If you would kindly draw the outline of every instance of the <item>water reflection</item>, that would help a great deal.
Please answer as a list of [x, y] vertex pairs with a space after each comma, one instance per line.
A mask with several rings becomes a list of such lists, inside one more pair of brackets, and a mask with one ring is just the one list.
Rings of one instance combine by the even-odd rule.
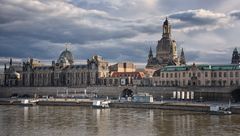
[[46, 135], [59, 136], [72, 135], [105, 136], [109, 135], [120, 136], [130, 135], [145, 136], [168, 135], [177, 136], [182, 135], [186, 136], [215, 135], [222, 135], [227, 136], [238, 135], [240, 132], [240, 115], [220, 116], [214, 116], [202, 113], [178, 111], [172, 111], [141, 109], [125, 109], [127, 108], [119, 109], [94, 109], [86, 107], [54, 107], [48, 106], [44, 107], [38, 106], [31, 107], [9, 106], [0, 106], [0, 135], [24, 135], [28, 136], [35, 135]]

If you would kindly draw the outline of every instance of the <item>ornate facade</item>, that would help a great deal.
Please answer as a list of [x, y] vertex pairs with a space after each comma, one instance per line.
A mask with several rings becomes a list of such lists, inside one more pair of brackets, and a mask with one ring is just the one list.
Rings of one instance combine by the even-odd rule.
[[[11, 64], [10, 64], [9, 68], [5, 68], [5, 75], [6, 77], [5, 82], [5, 86], [66, 86], [73, 87], [71, 86], [77, 87], [93, 85], [97, 85], [101, 83], [101, 78], [108, 76], [108, 62], [104, 60], [101, 56], [94, 56], [87, 60], [87, 65], [74, 65], [73, 55], [70, 51], [66, 49], [66, 50], [62, 52], [58, 59], [56, 63], [52, 60], [52, 65], [48, 66], [45, 66], [36, 61], [32, 59], [28, 61], [23, 63], [21, 70], [17, 71], [13, 68]], [[19, 77], [16, 76], [19, 74]]]
[[152, 50], [151, 47], [149, 53], [148, 57], [148, 61], [146, 67], [146, 68], [153, 69], [158, 69], [168, 65], [185, 65], [186, 63], [184, 53], [182, 48], [182, 50], [181, 57], [178, 57], [177, 52], [177, 48], [176, 41], [171, 39], [171, 26], [167, 18], [166, 19], [163, 24], [163, 31], [161, 40], [159, 40], [156, 49], [156, 57], [153, 56]]
[[240, 66], [239, 64], [225, 65], [198, 65], [192, 64], [194, 65], [178, 66], [167, 66], [155, 72], [153, 77], [152, 80], [152, 85], [159, 86], [182, 86], [180, 87], [189, 86], [240, 86]]

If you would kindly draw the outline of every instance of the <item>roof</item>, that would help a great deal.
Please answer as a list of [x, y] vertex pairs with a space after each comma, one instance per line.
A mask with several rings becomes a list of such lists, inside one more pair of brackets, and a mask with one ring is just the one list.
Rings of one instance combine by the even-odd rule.
[[[238, 64], [221, 65], [215, 65], [203, 64], [201, 65], [196, 65], [196, 68], [200, 70], [216, 71], [225, 70], [240, 70], [240, 65]], [[192, 68], [194, 66], [192, 65], [188, 65], [184, 66], [165, 66], [165, 67], [161, 69], [161, 72], [179, 71], [186, 71]]]
[[144, 73], [142, 72], [114, 72], [110, 75], [113, 77], [123, 77], [136, 76], [140, 78], [143, 78], [144, 77]]

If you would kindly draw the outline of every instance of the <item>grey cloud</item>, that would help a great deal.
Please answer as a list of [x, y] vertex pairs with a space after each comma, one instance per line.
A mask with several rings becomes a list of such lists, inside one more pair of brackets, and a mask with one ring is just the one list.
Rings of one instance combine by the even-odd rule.
[[202, 9], [198, 9], [196, 10], [190, 10], [178, 12], [169, 15], [169, 17], [174, 20], [173, 21], [174, 23], [173, 28], [180, 30], [186, 31], [187, 32], [205, 30], [216, 30], [214, 29], [229, 27], [229, 23], [230, 19], [229, 18], [226, 14], [222, 13], [216, 13], [208, 10]]
[[[0, 25], [0, 35], [17, 36], [19, 35], [39, 39], [45, 40], [49, 40], [53, 42], [63, 42], [70, 41], [76, 43], [82, 43], [90, 41], [104, 40], [109, 39], [115, 39], [135, 36], [136, 32], [129, 30], [121, 29], [117, 29], [112, 26], [107, 26], [100, 23], [109, 22], [114, 23], [119, 20], [116, 18], [108, 16], [107, 14], [101, 11], [91, 10], [90, 11], [78, 8], [68, 4], [56, 1], [49, 2], [48, 4], [60, 4], [59, 9], [53, 8], [46, 6], [46, 3], [42, 3], [38, 1], [42, 5], [44, 9], [40, 10], [34, 10], [35, 7], [27, 7], [27, 5], [31, 6], [31, 4], [26, 4], [27, 2], [17, 3], [19, 7], [15, 7], [16, 5], [11, 2], [7, 3], [13, 7], [6, 10], [5, 11], [3, 7], [4, 12], [1, 12], [0, 17], [1, 22], [5, 22]], [[18, 11], [13, 8], [22, 9]], [[63, 11], [59, 12], [62, 7]], [[74, 8], [70, 9], [67, 8]]]
[[[64, 48], [64, 42], [72, 42], [72, 51], [76, 59], [86, 60], [92, 55], [98, 54], [111, 61], [117, 61], [126, 60], [144, 63], [147, 61], [147, 57], [149, 45], [140, 41], [152, 39], [158, 41], [162, 31], [161, 26], [165, 17], [164, 12], [160, 12], [151, 14], [144, 9], [144, 4], [141, 8], [141, 3], [136, 3], [137, 0], [127, 2], [119, 0], [115, 1], [102, 0], [100, 1], [92, 1], [82, 0], [78, 1], [66, 0], [43, 0], [27, 1], [3, 0], [0, 3], [0, 56], [22, 58], [33, 57], [43, 59], [50, 59], [55, 60]], [[175, 9], [175, 13], [169, 14], [170, 22], [175, 30], [187, 30], [197, 34], [202, 33], [206, 33], [205, 29], [220, 27], [228, 23], [228, 15], [221, 13], [216, 13], [209, 10], [200, 9], [196, 10], [188, 10], [187, 4], [179, 8], [172, 7], [168, 6], [169, 10]], [[187, 61], [207, 61], [211, 62], [220, 61], [228, 62], [228, 58], [226, 54], [221, 57], [210, 57], [211, 53], [204, 54], [200, 51], [191, 51], [185, 50]], [[195, 8], [205, 7], [203, 3], [199, 6], [195, 3], [202, 3], [198, 0], [189, 3]], [[190, 37], [184, 37], [185, 44], [189, 44], [189, 38], [197, 38], [192, 33]], [[231, 13], [230, 16], [237, 17], [238, 13]], [[192, 42], [191, 45], [198, 45]], [[229, 33], [233, 31], [225, 30]], [[170, 0], [170, 3], [176, 1]], [[186, 33], [180, 33], [185, 36]], [[152, 46], [154, 50], [156, 45]], [[174, 36], [178, 35], [174, 32]], [[219, 47], [215, 44], [213, 46]], [[201, 57], [205, 55], [208, 57]], [[203, 41], [206, 39], [200, 39]]]
[[231, 12], [230, 12], [229, 16], [230, 14], [230, 16], [235, 18], [239, 20], [240, 18], [240, 10], [236, 10]]

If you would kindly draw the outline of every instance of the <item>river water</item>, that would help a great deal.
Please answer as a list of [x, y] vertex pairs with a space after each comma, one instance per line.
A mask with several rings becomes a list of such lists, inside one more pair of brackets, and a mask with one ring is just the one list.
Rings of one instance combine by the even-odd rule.
[[94, 109], [87, 107], [69, 107], [37, 106], [32, 107], [12, 106], [0, 106], [0, 135], [3, 136], [73, 136], [208, 136], [236, 136], [240, 135], [240, 115], [227, 115], [225, 116], [209, 115], [205, 113], [178, 111], [174, 111], [155, 109], [128, 109], [124, 108], [98, 109]]

